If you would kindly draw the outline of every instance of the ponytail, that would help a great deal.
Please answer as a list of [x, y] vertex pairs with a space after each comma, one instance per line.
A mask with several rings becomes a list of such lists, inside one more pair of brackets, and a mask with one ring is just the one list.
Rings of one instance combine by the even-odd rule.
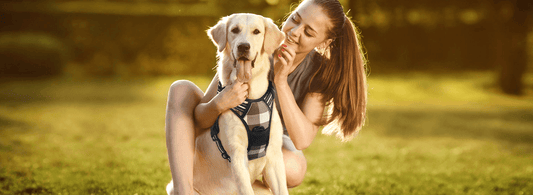
[[326, 111], [319, 125], [325, 125], [322, 132], [329, 135], [334, 134], [344, 141], [351, 140], [360, 130], [364, 124], [366, 115], [367, 95], [367, 88], [365, 67], [367, 62], [358, 30], [348, 17], [343, 14], [343, 20], [338, 22], [343, 24], [338, 26], [339, 30], [334, 33], [334, 39], [322, 55], [318, 55], [315, 59], [320, 65], [314, 76], [311, 78], [309, 91], [323, 94], [322, 101], [326, 103]]

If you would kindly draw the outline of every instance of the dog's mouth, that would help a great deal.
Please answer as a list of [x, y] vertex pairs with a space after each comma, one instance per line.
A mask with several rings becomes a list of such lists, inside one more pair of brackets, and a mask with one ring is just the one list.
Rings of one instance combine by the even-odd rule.
[[254, 58], [253, 60], [250, 60], [249, 55], [240, 55], [239, 58], [235, 58], [235, 57], [233, 58], [237, 60], [234, 61], [234, 67], [238, 66], [237, 65], [238, 60], [239, 62], [246, 63], [248, 61], [251, 61], [251, 65], [253, 69], [255, 67], [255, 63], [258, 53], [257, 53]]
[[234, 67], [236, 71], [237, 80], [241, 82], [247, 82], [251, 79], [252, 75], [252, 70], [254, 67], [255, 62], [257, 57], [257, 54], [252, 61], [248, 56], [241, 56], [238, 58], [234, 58]]
[[243, 56], [244, 57], [241, 57], [237, 60], [240, 61], [249, 61], [249, 59], [248, 58]]

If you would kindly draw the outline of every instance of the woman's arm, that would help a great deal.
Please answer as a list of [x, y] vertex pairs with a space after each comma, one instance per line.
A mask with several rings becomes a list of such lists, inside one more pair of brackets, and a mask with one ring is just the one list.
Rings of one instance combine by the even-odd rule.
[[[213, 125], [218, 116], [224, 111], [218, 107], [214, 98], [217, 94], [217, 86], [219, 81], [217, 73], [208, 87], [204, 96], [200, 101], [200, 102], [196, 107], [194, 111], [194, 121], [196, 125], [197, 129], [202, 130], [207, 128]], [[201, 134], [201, 131], [196, 133], [197, 136]]]
[[281, 112], [283, 116], [283, 120], [291, 139], [298, 150], [302, 150], [308, 147], [314, 139], [319, 128], [316, 124], [321, 120], [325, 106], [322, 101], [322, 95], [318, 93], [308, 93], [304, 99], [301, 110], [297, 103], [287, 81], [288, 75], [295, 69], [298, 64], [293, 64], [296, 54], [292, 48], [283, 45], [281, 49], [276, 52], [277, 55], [274, 61], [274, 81], [277, 92], [277, 96], [280, 106]]
[[[197, 130], [204, 130], [212, 126], [218, 117], [221, 113], [240, 104], [246, 100], [245, 96], [248, 92], [248, 84], [241, 83], [237, 81], [233, 84], [226, 87], [222, 92], [217, 94], [218, 83], [219, 81], [217, 73], [211, 82], [204, 96], [196, 107], [194, 111], [194, 118]], [[199, 135], [203, 132], [197, 132], [196, 135]]]
[[283, 82], [276, 83], [276, 88], [281, 111], [284, 119], [284, 123], [291, 139], [298, 150], [303, 150], [310, 146], [316, 135], [319, 128], [316, 124], [321, 120], [325, 106], [321, 100], [321, 94], [317, 93], [311, 93], [307, 94], [303, 101], [301, 110], [298, 106], [291, 90], [287, 84], [283, 84]]

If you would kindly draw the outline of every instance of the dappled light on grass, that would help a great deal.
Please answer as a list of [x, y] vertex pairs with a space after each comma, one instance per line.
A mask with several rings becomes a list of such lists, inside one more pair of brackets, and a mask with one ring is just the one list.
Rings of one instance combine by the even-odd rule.
[[[291, 194], [481, 194], [502, 193], [517, 194], [533, 191], [533, 144], [533, 118], [532, 93], [522, 97], [507, 96], [498, 93], [492, 82], [495, 75], [485, 72], [473, 72], [461, 74], [443, 74], [435, 75], [416, 73], [381, 75], [374, 74], [369, 77], [369, 96], [368, 119], [361, 133], [350, 142], [342, 143], [334, 137], [319, 134], [310, 147], [304, 151], [308, 162], [308, 171], [303, 185], [290, 190]], [[42, 80], [4, 82], [0, 87], [0, 174], [0, 189], [7, 194], [25, 193], [78, 194], [163, 194], [165, 185], [171, 180], [166, 151], [164, 123], [166, 100], [169, 87], [177, 79], [191, 80], [205, 91], [212, 77], [207, 76], [188, 76], [126, 79], [110, 78], [70, 80], [62, 78]]]
[[385, 107], [388, 109], [403, 108], [416, 109], [437, 108], [442, 109], [471, 109], [475, 108], [484, 109], [492, 109], [512, 107], [515, 108], [533, 108], [533, 82], [533, 74], [526, 74], [524, 80], [528, 89], [526, 96], [518, 97], [503, 95], [499, 90], [495, 81], [498, 75], [492, 72], [470, 72], [450, 74], [436, 74], [418, 73], [414, 73], [403, 73], [391, 75], [370, 75], [369, 80], [369, 87], [368, 91], [369, 105], [375, 107]]

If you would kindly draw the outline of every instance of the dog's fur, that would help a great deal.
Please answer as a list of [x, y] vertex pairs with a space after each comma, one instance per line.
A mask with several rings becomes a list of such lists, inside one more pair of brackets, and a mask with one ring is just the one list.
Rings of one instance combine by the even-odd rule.
[[[194, 161], [194, 189], [197, 194], [254, 194], [253, 182], [262, 174], [273, 194], [288, 194], [282, 150], [282, 136], [283, 132], [280, 118], [274, 104], [272, 112], [270, 141], [265, 157], [249, 161], [247, 155], [247, 149], [248, 141], [246, 129], [239, 118], [232, 112], [228, 110], [220, 115], [219, 120], [220, 132], [218, 136], [224, 148], [231, 157], [231, 163], [221, 157], [221, 154], [208, 131], [197, 137]], [[217, 69], [220, 81], [224, 87], [238, 80], [249, 84], [249, 99], [258, 99], [268, 90], [268, 76], [270, 68], [269, 57], [279, 46], [285, 36], [270, 19], [255, 14], [234, 14], [223, 18], [214, 26], [208, 30], [208, 35], [217, 46], [219, 60]], [[239, 51], [238, 46], [246, 43], [250, 46], [248, 52]], [[171, 181], [167, 187], [167, 192], [171, 195], [173, 186]]]

